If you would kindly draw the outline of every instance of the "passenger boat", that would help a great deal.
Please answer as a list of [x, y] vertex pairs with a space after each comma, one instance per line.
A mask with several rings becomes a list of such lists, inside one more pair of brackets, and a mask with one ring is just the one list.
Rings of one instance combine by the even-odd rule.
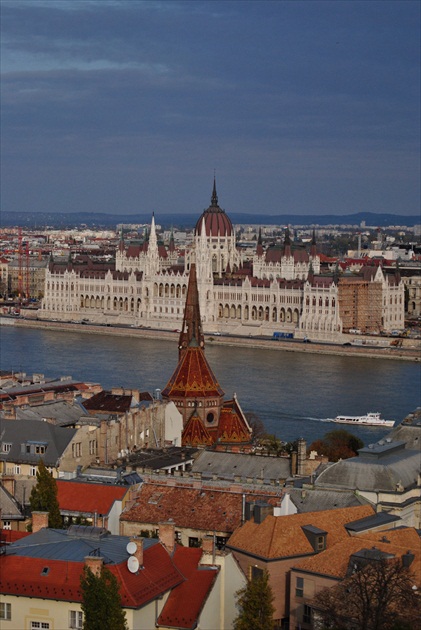
[[385, 420], [381, 418], [380, 413], [374, 412], [370, 412], [365, 415], [359, 416], [350, 416], [340, 415], [335, 418], [334, 422], [343, 424], [371, 426], [375, 426], [394, 427], [394, 420]]

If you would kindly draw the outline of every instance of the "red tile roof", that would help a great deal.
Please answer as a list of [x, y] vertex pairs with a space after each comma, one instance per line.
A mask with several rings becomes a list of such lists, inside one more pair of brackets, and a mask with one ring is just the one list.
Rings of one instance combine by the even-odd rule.
[[129, 489], [127, 487], [69, 481], [57, 480], [58, 498], [60, 510], [64, 511], [108, 515], [115, 501], [121, 501]]
[[[85, 563], [58, 560], [47, 558], [38, 558], [10, 555], [0, 556], [0, 592], [6, 594], [57, 600], [81, 602], [80, 579]], [[183, 582], [184, 578], [173, 563], [165, 548], [160, 544], [155, 544], [144, 551], [144, 568], [133, 574], [128, 570], [126, 562], [115, 565], [105, 565], [116, 576], [120, 584], [120, 593], [123, 606], [137, 608], [142, 606]], [[42, 574], [43, 570], [48, 568], [48, 572]]]
[[182, 446], [190, 446], [194, 447], [201, 446], [209, 446], [213, 444], [214, 440], [204, 425], [200, 417], [195, 413], [193, 413], [186, 423], [182, 433]]
[[197, 622], [206, 600], [219, 572], [219, 568], [213, 567], [198, 567], [202, 553], [200, 549], [195, 549], [196, 554], [190, 553], [194, 550], [177, 546], [173, 559], [174, 563], [187, 580], [174, 588], [171, 592], [158, 619], [158, 625], [172, 628], [189, 629], [197, 627]]
[[162, 395], [171, 399], [180, 397], [185, 398], [199, 398], [220, 397], [225, 394], [220, 387], [205, 356], [203, 349], [199, 347], [188, 347], [181, 358], [173, 375], [166, 386], [162, 391]]

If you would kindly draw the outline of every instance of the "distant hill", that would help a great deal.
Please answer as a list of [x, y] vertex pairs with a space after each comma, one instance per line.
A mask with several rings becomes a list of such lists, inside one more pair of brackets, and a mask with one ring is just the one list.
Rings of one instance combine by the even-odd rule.
[[[229, 212], [229, 216], [234, 224], [276, 225], [283, 226], [288, 224], [309, 226], [316, 225], [322, 226], [333, 225], [360, 225], [363, 220], [367, 226], [385, 227], [397, 225], [410, 227], [421, 223], [419, 215], [404, 215], [362, 212], [348, 215], [301, 215], [287, 214], [281, 215], [234, 213]], [[58, 228], [87, 226], [91, 227], [114, 228], [119, 223], [134, 224], [150, 224], [151, 214], [114, 214], [77, 212], [73, 213], [31, 212], [1, 212], [1, 227], [9, 227], [18, 226], [32, 228], [45, 228], [46, 226]], [[157, 223], [167, 228], [172, 226], [190, 228], [194, 227], [199, 215], [195, 214], [183, 214], [158, 214]]]

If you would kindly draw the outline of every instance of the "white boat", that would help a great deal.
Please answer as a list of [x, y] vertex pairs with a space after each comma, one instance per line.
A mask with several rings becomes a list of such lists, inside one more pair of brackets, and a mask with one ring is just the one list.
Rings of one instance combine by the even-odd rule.
[[390, 420], [385, 420], [380, 417], [380, 413], [374, 412], [370, 412], [365, 415], [359, 416], [347, 416], [343, 415], [337, 416], [334, 420], [334, 422], [344, 424], [356, 425], [371, 426], [376, 426], [393, 427], [395, 422], [396, 421]]

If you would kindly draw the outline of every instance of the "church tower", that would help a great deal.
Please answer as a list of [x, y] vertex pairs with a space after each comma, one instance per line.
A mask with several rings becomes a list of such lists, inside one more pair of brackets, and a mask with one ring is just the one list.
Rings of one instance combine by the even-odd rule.
[[183, 418], [182, 445], [199, 447], [250, 448], [251, 442], [251, 430], [236, 397], [229, 401], [224, 401], [224, 394], [205, 356], [204, 349], [205, 345], [200, 314], [199, 299], [196, 272], [196, 265], [191, 263], [183, 323], [179, 339], [179, 360], [175, 371], [162, 392], [162, 398], [173, 401]]
[[204, 349], [204, 337], [201, 323], [195, 264], [191, 264], [183, 323], [179, 339], [179, 361], [174, 373], [161, 393], [163, 397], [173, 401], [182, 415], [184, 427], [194, 412], [201, 421], [205, 429], [212, 429], [218, 425], [224, 394], [205, 356]]

